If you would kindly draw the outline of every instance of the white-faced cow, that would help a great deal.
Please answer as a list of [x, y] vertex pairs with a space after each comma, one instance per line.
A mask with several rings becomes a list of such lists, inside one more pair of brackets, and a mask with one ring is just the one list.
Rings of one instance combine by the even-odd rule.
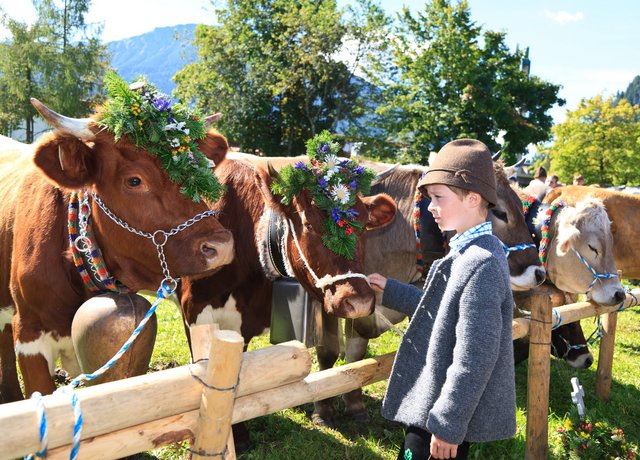
[[[0, 152], [0, 316], [2, 372], [0, 386], [0, 400], [11, 401], [22, 397], [16, 376], [15, 357], [17, 353], [27, 395], [35, 391], [45, 394], [53, 392], [55, 387], [51, 376], [58, 356], [70, 373], [79, 371], [70, 339], [72, 319], [79, 306], [93, 294], [88, 291], [70, 253], [69, 229], [68, 222], [70, 191], [85, 190], [100, 200], [101, 208], [94, 198], [90, 201], [91, 223], [96, 243], [102, 251], [104, 263], [111, 275], [132, 290], [157, 289], [166, 274], [159, 261], [158, 245], [162, 245], [167, 267], [172, 276], [195, 276], [209, 274], [231, 261], [233, 254], [233, 235], [223, 228], [204, 202], [196, 202], [181, 192], [181, 184], [171, 181], [158, 157], [135, 145], [124, 135], [117, 142], [114, 134], [101, 123], [99, 117], [88, 119], [73, 119], [57, 114], [34, 99], [34, 105], [55, 130], [42, 136], [35, 144]], [[198, 142], [201, 151], [215, 162], [221, 161], [227, 149], [226, 139], [212, 132]], [[133, 229], [149, 235], [161, 229], [164, 233], [157, 233], [154, 241], [134, 233]], [[15, 350], [9, 339], [12, 319]]]
[[[587, 298], [604, 305], [614, 305], [620, 303], [626, 296], [617, 276], [616, 265], [613, 255], [613, 241], [611, 224], [601, 200], [589, 198], [573, 202], [574, 206], [558, 206], [555, 210], [547, 203], [532, 202], [524, 192], [519, 192], [524, 202], [532, 203], [531, 210], [527, 217], [536, 216], [528, 220], [539, 244], [542, 239], [543, 250], [541, 256], [546, 259], [548, 276], [547, 282], [563, 294], [554, 296], [556, 300], [553, 307], [575, 302], [578, 294], [586, 294]], [[564, 358], [572, 367], [581, 368], [589, 367], [593, 362], [593, 357], [588, 348], [580, 323], [576, 322], [558, 327], [552, 331], [552, 353], [559, 358]], [[524, 338], [514, 341], [514, 354], [517, 362], [526, 359], [529, 339]], [[546, 241], [541, 238], [544, 233], [548, 234]], [[516, 292], [515, 299], [519, 300]]]
[[544, 200], [545, 203], [551, 203], [558, 200], [562, 200], [571, 206], [575, 206], [577, 202], [589, 197], [601, 199], [611, 222], [611, 230], [613, 237], [613, 256], [616, 266], [625, 278], [640, 278], [640, 259], [634, 256], [636, 252], [637, 230], [640, 225], [640, 196], [602, 188], [579, 186], [566, 186], [553, 189]]

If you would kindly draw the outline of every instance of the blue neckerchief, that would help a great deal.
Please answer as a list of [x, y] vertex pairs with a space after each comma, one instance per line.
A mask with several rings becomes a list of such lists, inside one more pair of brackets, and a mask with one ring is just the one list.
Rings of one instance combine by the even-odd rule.
[[478, 237], [482, 235], [488, 235], [492, 234], [492, 224], [490, 221], [486, 221], [467, 230], [460, 234], [455, 235], [450, 241], [449, 245], [452, 251], [455, 251], [459, 252], [462, 248], [466, 247], [469, 243]]

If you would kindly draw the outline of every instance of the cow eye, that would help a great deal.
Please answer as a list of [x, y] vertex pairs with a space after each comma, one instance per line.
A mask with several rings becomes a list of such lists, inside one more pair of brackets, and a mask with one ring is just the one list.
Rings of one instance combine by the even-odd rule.
[[506, 212], [502, 210], [497, 209], [493, 209], [492, 211], [495, 216], [506, 223], [508, 223], [508, 217]]
[[597, 257], [599, 254], [598, 250], [589, 244], [588, 246], [590, 250], [594, 252]]
[[142, 181], [139, 177], [131, 177], [127, 179], [127, 185], [129, 185], [131, 187], [137, 187], [141, 185]]

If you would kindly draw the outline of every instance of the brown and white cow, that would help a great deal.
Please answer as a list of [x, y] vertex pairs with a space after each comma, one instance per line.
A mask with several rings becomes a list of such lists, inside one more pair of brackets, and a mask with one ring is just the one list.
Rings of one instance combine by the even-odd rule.
[[[0, 152], [0, 317], [2, 374], [0, 384], [0, 400], [14, 400], [22, 396], [17, 382], [14, 349], [8, 339], [13, 319], [13, 337], [27, 395], [35, 391], [50, 393], [56, 388], [51, 377], [58, 356], [70, 373], [79, 371], [70, 339], [72, 319], [76, 310], [90, 296], [70, 256], [67, 225], [69, 191], [83, 189], [94, 192], [111, 211], [130, 226], [143, 232], [170, 231], [197, 215], [209, 211], [206, 204], [193, 202], [182, 194], [179, 185], [171, 181], [158, 158], [137, 148], [124, 137], [116, 142], [113, 134], [93, 119], [73, 119], [61, 116], [35, 100], [34, 106], [55, 129], [31, 145]], [[136, 235], [112, 220], [92, 201], [91, 206], [93, 230], [108, 269], [112, 275], [132, 290], [157, 289], [163, 276], [156, 245], [149, 239]], [[163, 249], [171, 276], [199, 276], [209, 274], [230, 262], [233, 256], [233, 235], [221, 226], [217, 219], [209, 216], [168, 238]], [[216, 162], [222, 160], [227, 149], [226, 139], [213, 131], [199, 144], [202, 152]]]
[[543, 201], [549, 203], [559, 200], [565, 201], [568, 205], [574, 205], [578, 202], [588, 197], [594, 197], [601, 200], [612, 223], [611, 230], [613, 237], [613, 257], [617, 268], [622, 271], [622, 276], [626, 278], [640, 278], [640, 259], [635, 256], [637, 250], [636, 241], [639, 241], [637, 237], [637, 230], [640, 226], [640, 196], [602, 188], [579, 186], [563, 186], [550, 191]]
[[[359, 236], [353, 261], [337, 255], [324, 246], [322, 239], [323, 222], [327, 216], [315, 205], [309, 192], [304, 190], [285, 206], [281, 201], [281, 197], [273, 195], [269, 188], [275, 170], [268, 171], [245, 162], [226, 159], [215, 168], [216, 175], [226, 187], [226, 195], [211, 208], [219, 212], [220, 222], [233, 232], [236, 248], [235, 260], [211, 276], [195, 280], [183, 278], [181, 302], [186, 324], [218, 323], [221, 328], [240, 331], [247, 345], [252, 337], [262, 334], [270, 325], [272, 289], [273, 279], [281, 276], [267, 248], [271, 241], [268, 235], [270, 217], [274, 217], [283, 236], [277, 239], [283, 242], [279, 255], [287, 272], [296, 278], [315, 299], [323, 305], [323, 311], [333, 316], [352, 318], [372, 314], [376, 297], [363, 272], [365, 231]], [[367, 230], [388, 225], [395, 217], [396, 205], [388, 195], [380, 194], [369, 197], [358, 197], [354, 208], [358, 215], [358, 219]], [[248, 446], [248, 437], [243, 427], [234, 426], [236, 448], [242, 449]], [[363, 276], [341, 278], [351, 273]], [[321, 282], [327, 277], [333, 277], [335, 281]]]

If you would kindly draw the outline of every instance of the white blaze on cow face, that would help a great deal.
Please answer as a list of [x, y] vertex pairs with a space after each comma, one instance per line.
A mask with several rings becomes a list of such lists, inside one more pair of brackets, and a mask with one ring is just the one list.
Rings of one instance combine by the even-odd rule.
[[222, 308], [214, 308], [210, 304], [205, 307], [197, 317], [195, 323], [192, 325], [211, 324], [218, 324], [220, 329], [225, 330], [233, 330], [241, 333], [242, 317], [236, 306], [236, 301], [233, 296], [229, 296], [229, 297], [225, 304]]
[[[611, 231], [611, 224], [601, 200], [590, 198], [577, 203], [575, 207], [565, 207], [560, 209], [552, 233], [553, 237], [549, 246], [547, 271], [550, 280], [561, 290], [572, 293], [586, 293], [595, 277], [586, 265], [576, 254], [576, 250], [598, 274], [616, 274], [616, 268], [613, 257], [613, 239]], [[597, 280], [587, 295], [589, 299], [604, 305], [614, 305], [620, 303], [626, 296], [618, 277]]]
[[8, 306], [3, 308], [0, 308], [0, 331], [2, 331], [6, 325], [10, 325], [12, 321], [12, 318], [15, 313], [15, 308], [12, 304]]
[[61, 356], [63, 367], [68, 371], [70, 375], [75, 376], [80, 373], [80, 369], [70, 336], [55, 338], [51, 332], [42, 332], [38, 339], [30, 342], [23, 343], [17, 340], [15, 344], [15, 350], [17, 355], [30, 356], [42, 355], [47, 362], [50, 375], [53, 375], [57, 358]]

